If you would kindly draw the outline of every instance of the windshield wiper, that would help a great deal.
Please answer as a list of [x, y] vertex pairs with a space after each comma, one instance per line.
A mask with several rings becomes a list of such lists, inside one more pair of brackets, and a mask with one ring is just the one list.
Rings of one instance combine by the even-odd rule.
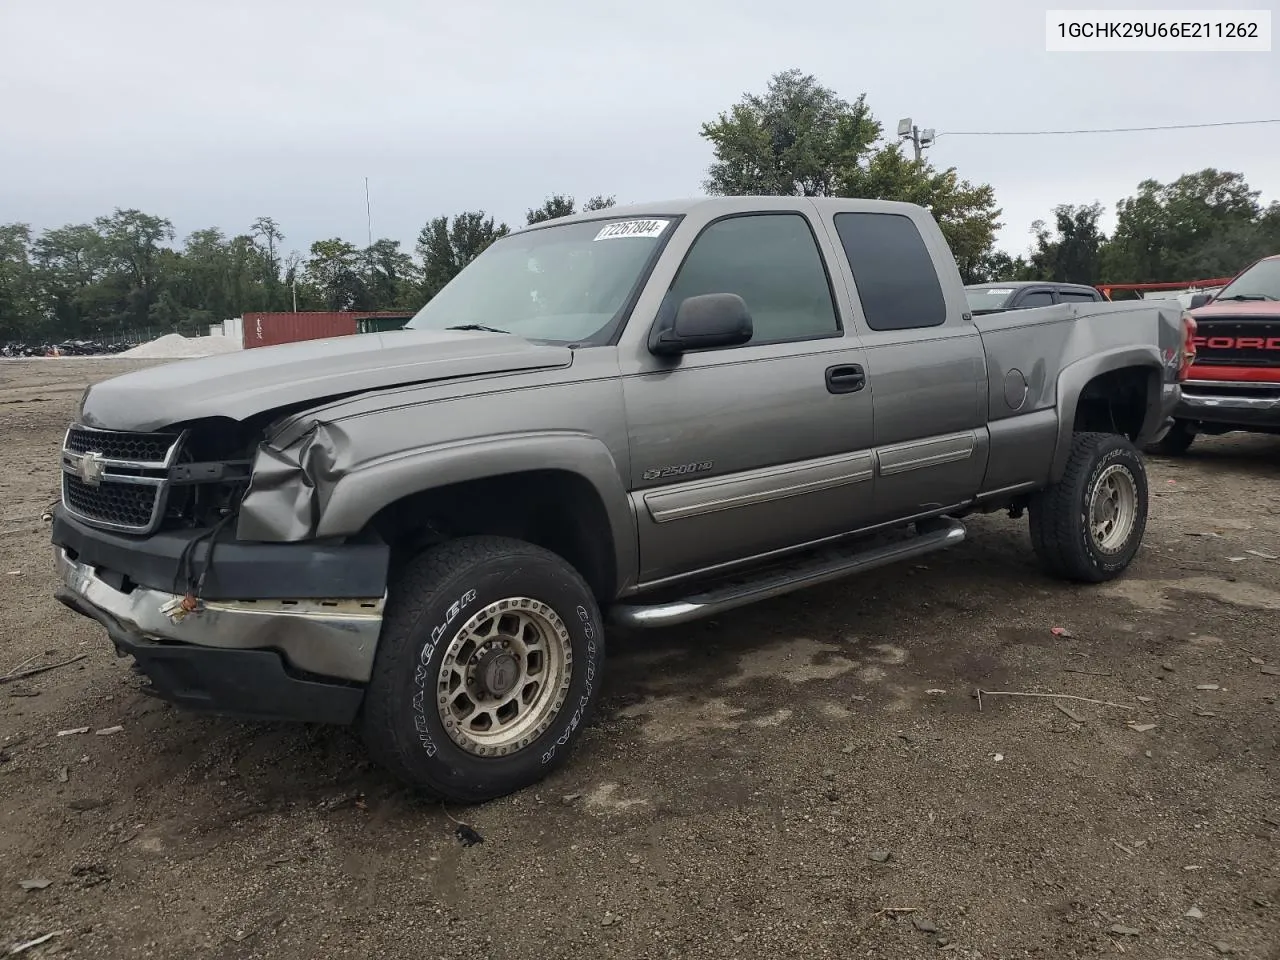
[[482, 324], [471, 323], [467, 324], [452, 326], [443, 328], [447, 330], [470, 331], [479, 331], [496, 333], [501, 334], [509, 334], [511, 332]]
[[1263, 294], [1237, 294], [1227, 297], [1219, 297], [1215, 298], [1215, 302], [1226, 301], [1273, 301], [1280, 298], [1273, 297]]

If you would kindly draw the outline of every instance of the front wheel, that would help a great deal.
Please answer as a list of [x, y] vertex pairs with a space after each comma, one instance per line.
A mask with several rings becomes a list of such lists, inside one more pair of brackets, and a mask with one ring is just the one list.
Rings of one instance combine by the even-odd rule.
[[1136, 556], [1144, 535], [1148, 509], [1148, 485], [1144, 462], [1138, 450], [1124, 436], [1102, 433], [1076, 433], [1063, 478], [1032, 497], [1030, 504], [1030, 529], [1034, 551], [1047, 571], [1060, 578], [1095, 583], [1110, 580], [1124, 571]]
[[600, 614], [591, 591], [576, 570], [558, 555], [522, 541], [496, 537], [468, 537], [433, 547], [411, 560], [392, 586], [362, 719], [364, 741], [374, 758], [404, 782], [452, 802], [475, 803], [508, 794], [540, 780], [563, 761], [589, 719], [599, 695], [604, 653]]

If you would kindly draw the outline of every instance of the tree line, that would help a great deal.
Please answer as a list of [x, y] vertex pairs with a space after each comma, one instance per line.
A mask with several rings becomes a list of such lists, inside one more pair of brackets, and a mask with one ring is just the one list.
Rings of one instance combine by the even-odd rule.
[[[433, 218], [421, 230], [412, 253], [402, 249], [400, 241], [383, 238], [362, 249], [338, 237], [312, 242], [308, 256], [284, 252], [285, 234], [276, 219], [260, 216], [244, 232], [229, 236], [216, 226], [192, 232], [179, 248], [173, 245], [174, 229], [170, 220], [132, 209], [119, 209], [90, 223], [49, 229], [36, 236], [27, 223], [0, 224], [0, 340], [118, 339], [140, 330], [171, 330], [190, 335], [205, 332], [208, 325], [247, 312], [293, 310], [417, 310], [492, 242], [510, 231], [481, 210]], [[556, 194], [525, 214], [528, 225], [577, 212], [574, 197]], [[582, 204], [585, 211], [614, 205], [613, 197], [594, 197]]]
[[1280, 203], [1260, 204], [1258, 191], [1252, 190], [1241, 173], [1208, 169], [1183, 175], [1167, 185], [1150, 179], [1140, 183], [1136, 194], [1117, 203], [1117, 225], [1109, 237], [1098, 226], [1105, 209], [1097, 202], [1085, 205], [1062, 204], [1054, 208], [1051, 222], [1037, 221], [1032, 225], [1033, 239], [1029, 254], [1013, 258], [993, 253], [988, 269], [995, 279], [1037, 279], [1084, 283], [1172, 282], [1230, 277], [1262, 256], [1280, 253]]
[[[1257, 257], [1280, 251], [1280, 202], [1264, 206], [1240, 173], [1210, 169], [1186, 174], [1168, 185], [1145, 179], [1134, 195], [1117, 202], [1117, 225], [1109, 237], [1100, 229], [1101, 203], [1058, 205], [1048, 221], [1035, 221], [1027, 253], [1012, 257], [993, 248], [1002, 213], [992, 188], [908, 155], [899, 142], [888, 140], [862, 95], [848, 101], [810, 75], [794, 69], [773, 75], [763, 93], [749, 94], [700, 128], [714, 155], [703, 186], [707, 194], [877, 198], [914, 202], [929, 208], [941, 226], [966, 281], [1039, 279], [1089, 283], [1182, 280], [1232, 274]], [[228, 317], [256, 310], [416, 310], [510, 227], [482, 210], [435, 217], [425, 225], [409, 251], [398, 240], [378, 239], [364, 249], [338, 237], [313, 242], [306, 256], [286, 249], [284, 228], [272, 217], [259, 217], [242, 232], [229, 234], [217, 226], [194, 231], [177, 245], [172, 221], [137, 210], [120, 208], [91, 222], [35, 232], [23, 223], [0, 224], [0, 339], [106, 339], [149, 328], [193, 334]], [[527, 225], [574, 213], [580, 208], [574, 197], [557, 193], [525, 213]], [[582, 210], [608, 209], [616, 198], [596, 195], [580, 205]]]

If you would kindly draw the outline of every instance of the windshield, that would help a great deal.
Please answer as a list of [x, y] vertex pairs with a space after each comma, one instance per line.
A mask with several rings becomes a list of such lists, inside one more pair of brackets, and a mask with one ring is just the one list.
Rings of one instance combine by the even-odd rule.
[[989, 311], [1003, 308], [1014, 292], [1013, 288], [966, 288], [965, 294], [969, 308], [973, 311]]
[[672, 221], [664, 218], [598, 220], [548, 227], [511, 235], [495, 242], [455, 277], [406, 324], [408, 329], [433, 330], [471, 326], [512, 333], [529, 339], [573, 343], [605, 339]]
[[1220, 301], [1236, 298], [1252, 300], [1280, 300], [1280, 257], [1273, 257], [1256, 263], [1224, 288], [1214, 299]]

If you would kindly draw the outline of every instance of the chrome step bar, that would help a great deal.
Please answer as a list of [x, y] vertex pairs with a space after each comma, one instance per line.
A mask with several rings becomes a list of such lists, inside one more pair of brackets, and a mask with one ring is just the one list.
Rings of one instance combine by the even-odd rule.
[[609, 609], [609, 619], [617, 625], [639, 628], [672, 626], [717, 614], [745, 605], [929, 553], [958, 544], [966, 538], [966, 527], [951, 517], [940, 517], [917, 523], [918, 534], [910, 539], [868, 549], [845, 548], [838, 550], [826, 549], [816, 556], [797, 561], [780, 570], [776, 566], [763, 570], [754, 578], [744, 579], [697, 594], [667, 602], [650, 604], [636, 603], [616, 604]]

